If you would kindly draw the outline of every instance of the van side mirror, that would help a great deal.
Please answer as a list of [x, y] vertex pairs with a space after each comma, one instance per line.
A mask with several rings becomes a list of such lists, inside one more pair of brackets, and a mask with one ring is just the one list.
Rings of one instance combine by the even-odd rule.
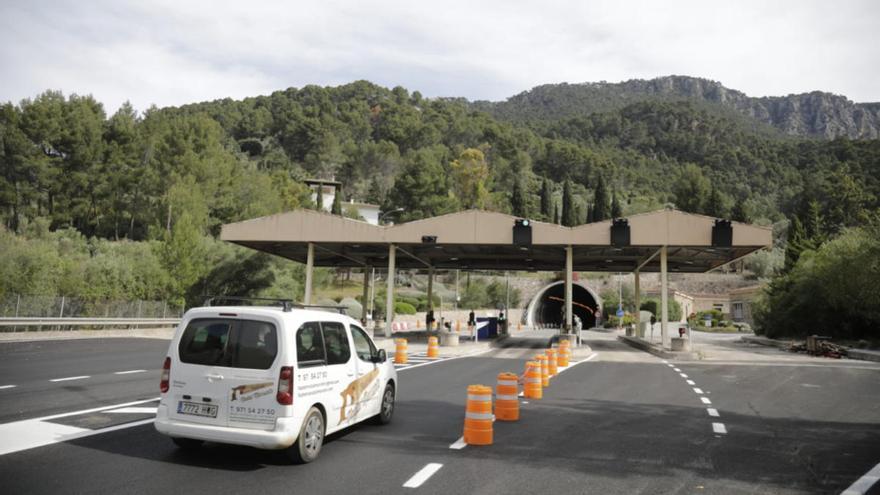
[[386, 361], [387, 359], [386, 351], [383, 349], [379, 349], [376, 355], [374, 356], [373, 361], [378, 363], [382, 363]]

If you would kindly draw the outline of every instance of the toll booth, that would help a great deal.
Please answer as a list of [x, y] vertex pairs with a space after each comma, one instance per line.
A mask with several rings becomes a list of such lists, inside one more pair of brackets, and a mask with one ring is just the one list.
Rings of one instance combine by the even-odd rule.
[[478, 339], [496, 338], [498, 335], [498, 317], [476, 317], [477, 327], [477, 335]]

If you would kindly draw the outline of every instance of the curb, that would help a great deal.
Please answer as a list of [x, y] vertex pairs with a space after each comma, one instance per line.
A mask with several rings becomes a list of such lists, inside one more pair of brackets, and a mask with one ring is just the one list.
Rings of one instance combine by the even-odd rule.
[[[785, 350], [792, 344], [792, 341], [786, 341], [757, 336], [743, 336], [742, 341], [749, 343], [779, 348]], [[880, 362], [880, 352], [873, 351], [868, 351], [861, 349], [847, 348], [847, 358], [855, 360], [860, 360], [874, 362]]]
[[632, 347], [649, 353], [665, 359], [672, 359], [682, 361], [700, 361], [699, 354], [691, 351], [681, 352], [674, 352], [661, 349], [654, 345], [636, 338], [621, 335], [616, 338], [622, 342]]

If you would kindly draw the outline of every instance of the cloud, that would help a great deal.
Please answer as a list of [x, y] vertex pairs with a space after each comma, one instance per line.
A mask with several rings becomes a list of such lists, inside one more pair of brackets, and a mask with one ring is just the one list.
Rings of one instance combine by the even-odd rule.
[[93, 95], [113, 110], [128, 99], [139, 109], [229, 97], [240, 98], [308, 84], [333, 85], [364, 78], [386, 86], [401, 85], [429, 96], [464, 96], [471, 99], [502, 99], [542, 83], [640, 79], [679, 73], [710, 78], [755, 96], [824, 90], [847, 95], [857, 101], [880, 101], [880, 87], [873, 83], [880, 75], [880, 47], [875, 33], [880, 17], [880, 4], [869, 1], [837, 3], [792, 1], [719, 3], [683, 1], [660, 4], [646, 1], [444, 2], [260, 2], [177, 1], [119, 2], [104, 0], [87, 3], [36, 0], [22, 5], [0, 5], [0, 62], [5, 69], [0, 85], [0, 100], [17, 101], [49, 89]]

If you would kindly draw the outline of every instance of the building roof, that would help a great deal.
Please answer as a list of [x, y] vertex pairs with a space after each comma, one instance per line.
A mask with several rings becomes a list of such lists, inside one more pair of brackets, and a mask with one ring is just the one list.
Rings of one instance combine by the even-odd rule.
[[[641, 271], [660, 271], [660, 257], [655, 255], [661, 246], [668, 246], [669, 272], [706, 272], [772, 244], [772, 230], [768, 228], [733, 222], [733, 241], [730, 247], [712, 246], [712, 230], [715, 218], [668, 209], [629, 216], [631, 245], [627, 247], [611, 247], [610, 220], [572, 227], [532, 221], [532, 246], [513, 245], [512, 230], [516, 217], [496, 212], [470, 210], [389, 226], [379, 226], [314, 210], [299, 210], [223, 225], [220, 239], [305, 263], [308, 243], [315, 244], [315, 266], [383, 266], [387, 263], [389, 244], [399, 247], [396, 263], [399, 268], [473, 269], [559, 271], [565, 267], [565, 246], [572, 246], [575, 271], [629, 272], [644, 264]], [[436, 237], [436, 243], [423, 243], [423, 235]]]

